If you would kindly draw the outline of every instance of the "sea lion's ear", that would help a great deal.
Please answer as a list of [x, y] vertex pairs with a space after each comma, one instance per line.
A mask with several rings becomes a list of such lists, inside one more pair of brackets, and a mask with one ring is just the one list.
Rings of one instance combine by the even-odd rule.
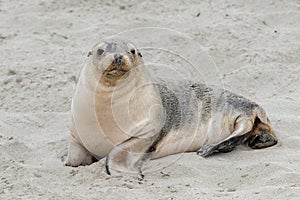
[[128, 45], [127, 46], [129, 50], [134, 49], [136, 49], [134, 44], [130, 42], [126, 44]]
[[142, 55], [139, 51], [138, 54], [141, 58], [142, 56]]
[[91, 56], [92, 54], [92, 52], [90, 50], [87, 55], [87, 57]]

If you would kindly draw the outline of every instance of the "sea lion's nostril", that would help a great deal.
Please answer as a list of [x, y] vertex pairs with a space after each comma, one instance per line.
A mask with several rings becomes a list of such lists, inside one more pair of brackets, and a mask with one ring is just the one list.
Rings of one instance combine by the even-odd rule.
[[114, 58], [116, 62], [121, 62], [121, 61], [123, 57], [124, 56], [120, 54], [116, 54], [115, 53]]

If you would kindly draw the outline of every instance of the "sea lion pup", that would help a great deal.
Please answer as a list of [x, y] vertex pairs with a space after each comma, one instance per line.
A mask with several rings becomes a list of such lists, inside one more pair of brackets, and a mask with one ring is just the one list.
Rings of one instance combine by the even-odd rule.
[[195, 151], [200, 155], [205, 157], [217, 152], [228, 152], [233, 150], [236, 145], [247, 143], [253, 149], [265, 148], [277, 144], [277, 139], [265, 111], [257, 104], [231, 92], [188, 81], [157, 79], [151, 77], [143, 63], [142, 56], [138, 49], [131, 43], [115, 40], [107, 40], [99, 43], [89, 52], [88, 57], [80, 75], [72, 102], [71, 135], [66, 165], [71, 166], [87, 165], [92, 163], [94, 158], [100, 159], [106, 157], [106, 170], [109, 175], [112, 169], [119, 171], [132, 171], [139, 172], [142, 176], [142, 168], [147, 161], [176, 153]]

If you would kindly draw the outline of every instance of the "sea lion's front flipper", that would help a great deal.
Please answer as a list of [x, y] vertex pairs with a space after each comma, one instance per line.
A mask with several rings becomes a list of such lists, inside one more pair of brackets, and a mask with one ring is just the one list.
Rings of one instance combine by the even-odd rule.
[[69, 142], [68, 153], [65, 164], [67, 166], [71, 166], [76, 167], [82, 165], [90, 165], [92, 162], [93, 164], [93, 157], [89, 151], [76, 139], [75, 135], [78, 135], [77, 128], [76, 130], [75, 122], [73, 116], [72, 117], [70, 125], [70, 130], [71, 136]]
[[107, 156], [105, 165], [107, 174], [111, 175], [111, 170], [120, 171], [118, 172], [122, 171], [134, 173], [139, 173], [141, 180], [144, 176], [142, 173], [142, 168], [146, 162], [150, 160], [152, 153], [151, 149], [149, 152], [149, 150], [153, 142], [154, 141], [150, 138], [142, 138], [132, 137], [114, 148], [111, 151]]
[[76, 167], [82, 165], [91, 165], [89, 164], [93, 163], [93, 157], [80, 143], [76, 142], [74, 138], [72, 138], [69, 142], [68, 154], [66, 159], [65, 166], [71, 166]]
[[235, 128], [233, 132], [229, 137], [222, 141], [216, 144], [207, 144], [202, 147], [197, 153], [197, 154], [201, 156], [206, 157], [216, 152], [224, 152], [224, 153], [232, 151], [235, 147], [236, 146], [244, 143], [249, 137], [251, 133], [252, 127], [253, 129], [253, 124], [249, 118], [245, 117], [240, 117], [236, 120], [235, 124]]

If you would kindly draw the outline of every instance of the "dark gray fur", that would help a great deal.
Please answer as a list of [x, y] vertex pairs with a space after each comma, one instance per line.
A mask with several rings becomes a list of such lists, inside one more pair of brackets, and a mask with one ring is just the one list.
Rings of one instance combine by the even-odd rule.
[[206, 86], [206, 85], [198, 83], [195, 83], [190, 85], [190, 88], [194, 91], [196, 95], [198, 100], [202, 102], [202, 108], [203, 110], [201, 114], [201, 121], [206, 121], [211, 118], [212, 104], [213, 93], [212, 92], [212, 88]]
[[106, 51], [111, 53], [122, 52], [122, 51], [124, 47], [122, 48], [123, 45], [118, 44], [118, 46], [116, 43], [110, 42], [105, 43], [106, 45]]
[[[166, 122], [159, 135], [147, 152], [151, 152], [155, 150], [157, 144], [172, 130], [178, 130], [184, 125], [189, 124], [193, 125], [197, 124], [197, 121], [201, 123], [206, 123], [214, 113], [226, 110], [235, 110], [239, 113], [251, 114], [251, 111], [259, 105], [239, 95], [237, 95], [229, 91], [211, 87], [201, 83], [195, 83], [188, 81], [169, 81], [156, 79], [160, 84], [156, 83], [161, 95], [162, 103], [165, 110], [166, 118]], [[201, 112], [200, 118], [198, 120], [198, 113]], [[201, 110], [198, 110], [200, 103], [201, 105]]]
[[220, 96], [217, 101], [216, 107], [220, 110], [221, 110], [226, 106], [230, 106], [235, 109], [239, 111], [246, 112], [247, 115], [250, 115], [254, 108], [258, 107], [258, 104], [247, 99], [242, 96], [235, 94], [226, 90], [224, 90]]

